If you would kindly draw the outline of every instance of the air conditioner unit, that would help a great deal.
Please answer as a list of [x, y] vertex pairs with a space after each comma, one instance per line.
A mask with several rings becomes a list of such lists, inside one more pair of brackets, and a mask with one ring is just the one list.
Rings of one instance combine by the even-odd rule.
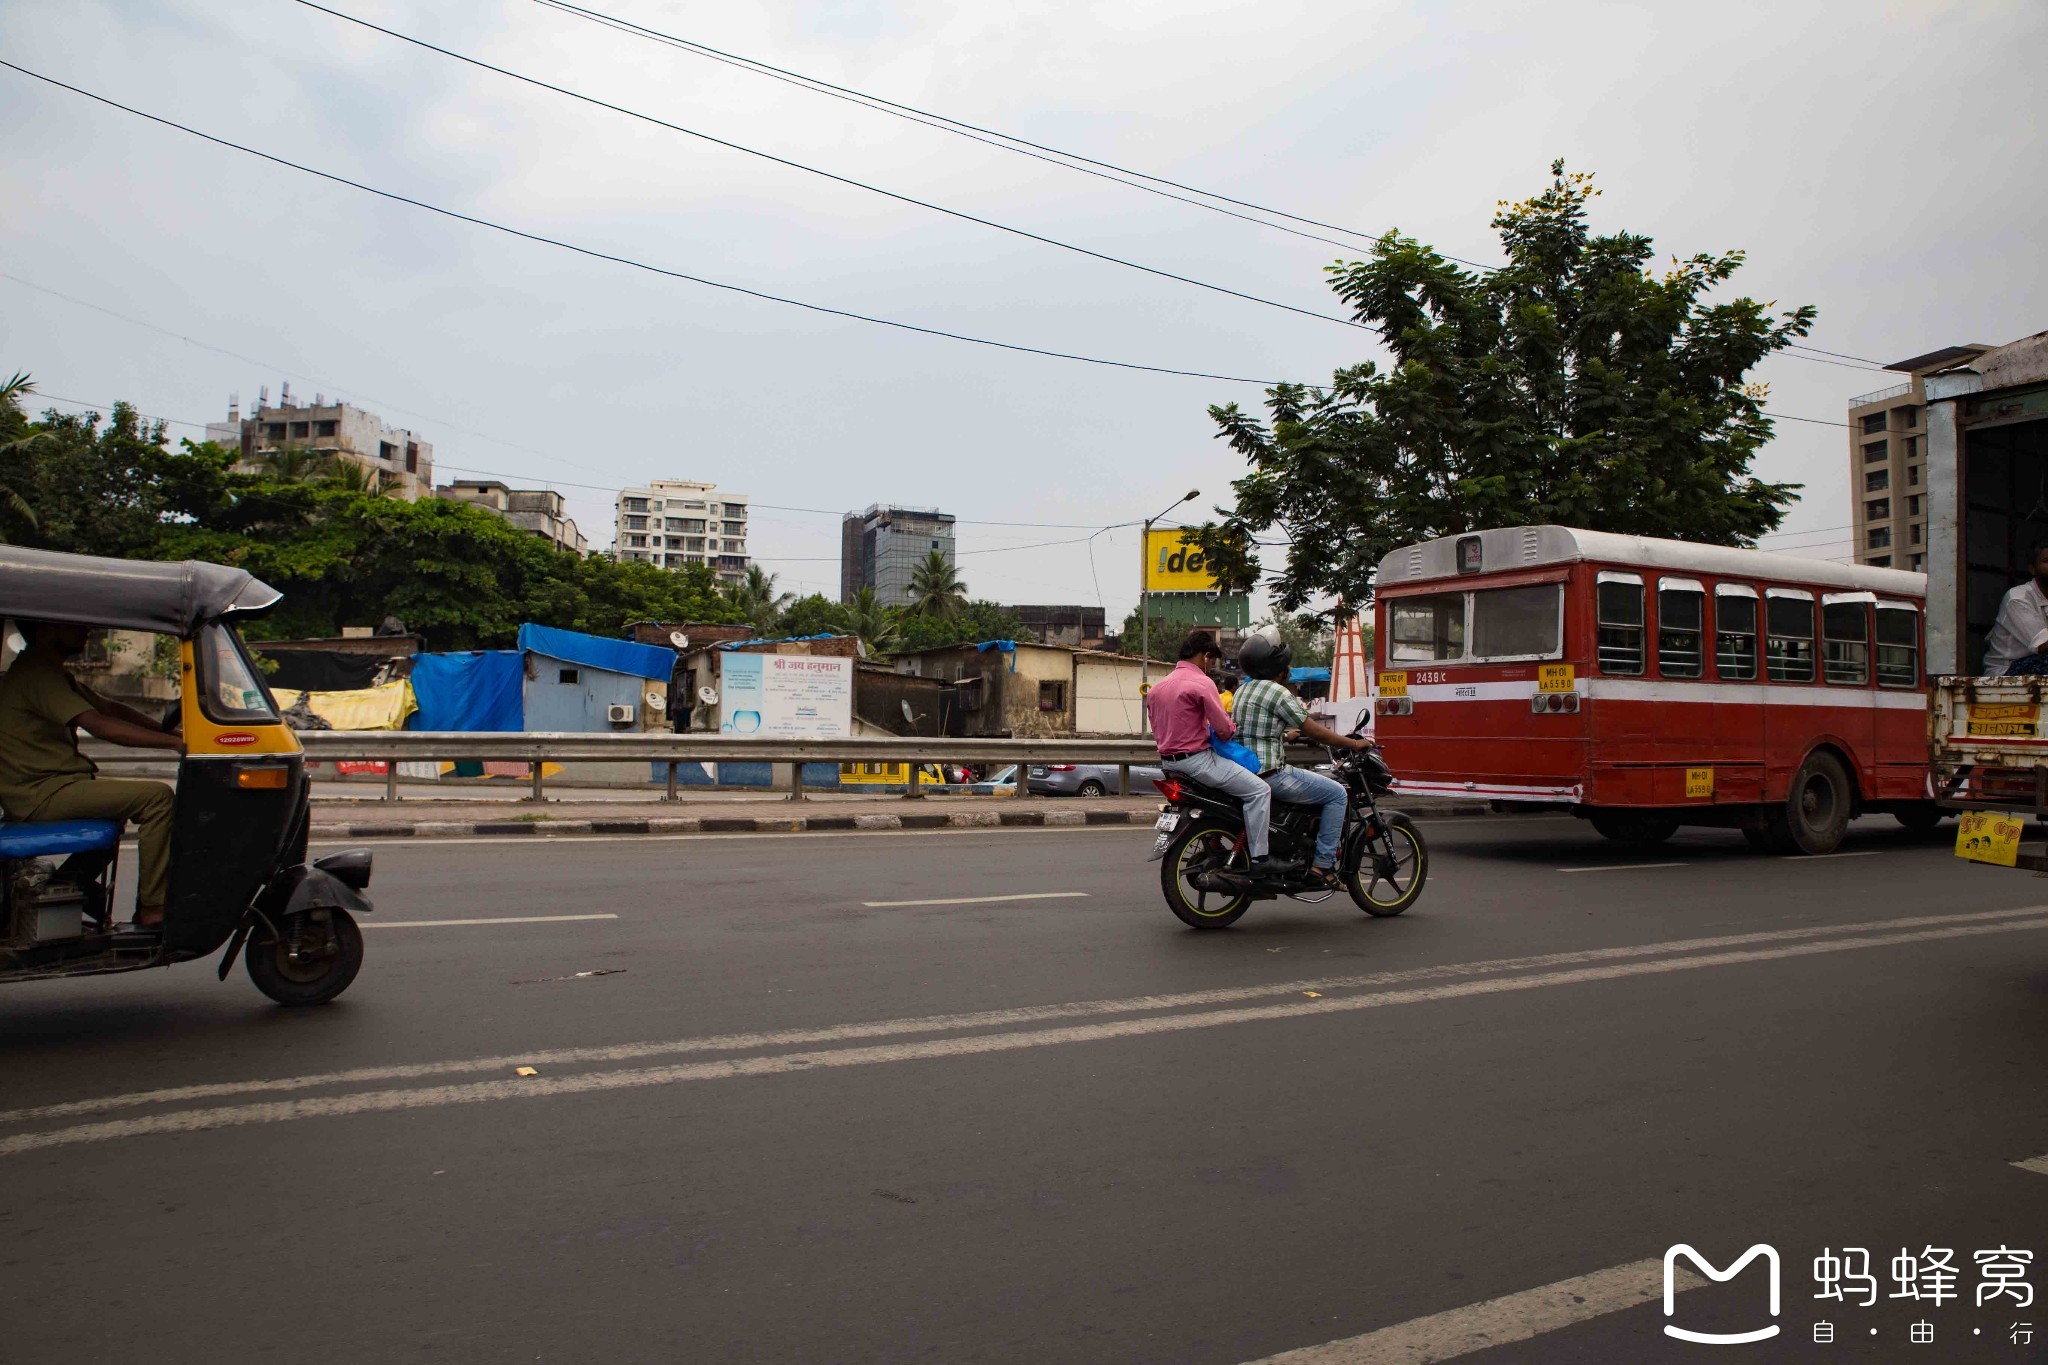
[[636, 708], [632, 703], [614, 703], [607, 706], [607, 718], [609, 723], [630, 725], [635, 722]]

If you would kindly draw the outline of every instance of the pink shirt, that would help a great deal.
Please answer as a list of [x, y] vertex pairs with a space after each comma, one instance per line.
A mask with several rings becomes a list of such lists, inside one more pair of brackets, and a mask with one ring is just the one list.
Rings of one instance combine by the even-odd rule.
[[1233, 738], [1236, 727], [1222, 707], [1218, 690], [1208, 674], [1192, 661], [1180, 661], [1166, 678], [1153, 685], [1145, 701], [1157, 748], [1162, 754], [1188, 752], [1209, 748], [1211, 728], [1221, 739]]

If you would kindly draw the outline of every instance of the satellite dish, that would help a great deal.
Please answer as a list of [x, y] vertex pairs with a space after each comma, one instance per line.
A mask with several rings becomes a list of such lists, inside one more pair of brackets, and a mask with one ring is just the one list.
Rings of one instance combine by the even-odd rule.
[[669, 638], [672, 646], [679, 650], [687, 649], [689, 645], [689, 636], [681, 630], [670, 631]]
[[719, 697], [717, 691], [709, 686], [699, 687], [697, 695], [701, 703], [708, 706], [714, 706], [718, 704]]
[[658, 691], [651, 690], [645, 693], [644, 699], [646, 707], [651, 711], [664, 709], [666, 705], [666, 697]]
[[925, 718], [914, 711], [909, 700], [904, 698], [900, 703], [902, 713], [906, 721], [914, 726]]

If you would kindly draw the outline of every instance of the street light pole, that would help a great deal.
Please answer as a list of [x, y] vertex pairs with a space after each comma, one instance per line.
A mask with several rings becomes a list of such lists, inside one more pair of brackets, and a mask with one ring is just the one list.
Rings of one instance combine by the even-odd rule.
[[1175, 509], [1199, 496], [1199, 489], [1190, 489], [1188, 492], [1160, 512], [1145, 520], [1141, 532], [1141, 598], [1140, 602], [1141, 630], [1141, 697], [1149, 685], [1149, 665], [1150, 661], [1149, 642], [1149, 537], [1153, 524]]

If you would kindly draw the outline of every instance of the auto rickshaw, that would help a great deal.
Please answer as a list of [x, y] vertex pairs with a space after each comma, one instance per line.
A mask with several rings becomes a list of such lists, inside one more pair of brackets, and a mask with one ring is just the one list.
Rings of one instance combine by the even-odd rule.
[[[339, 996], [360, 970], [364, 941], [354, 916], [372, 910], [365, 893], [373, 861], [366, 848], [334, 853], [308, 863], [309, 793], [303, 753], [229, 618], [271, 607], [282, 594], [238, 568], [195, 561], [168, 563], [110, 559], [0, 546], [0, 618], [72, 623], [176, 637], [179, 686], [176, 717], [184, 739], [175, 792], [169, 888], [163, 924], [146, 929], [116, 927], [113, 890], [122, 826], [114, 820], [0, 821], [0, 984], [167, 966], [220, 952], [219, 977], [224, 980], [244, 947], [247, 973], [261, 992], [283, 1005], [317, 1004]], [[66, 858], [53, 873], [46, 859]]]

